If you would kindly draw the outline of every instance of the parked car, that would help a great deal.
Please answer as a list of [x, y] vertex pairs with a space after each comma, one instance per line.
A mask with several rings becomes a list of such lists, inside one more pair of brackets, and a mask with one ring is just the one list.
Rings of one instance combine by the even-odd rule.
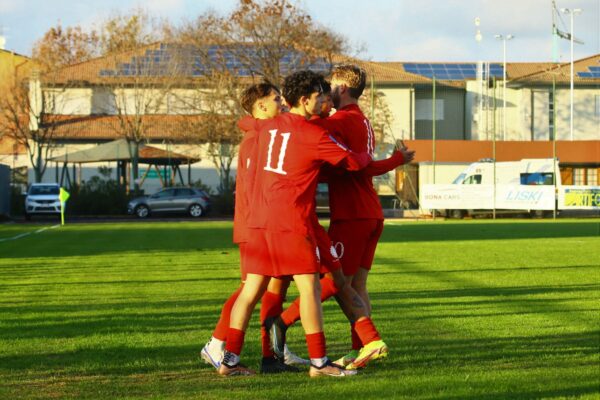
[[202, 190], [194, 188], [180, 187], [174, 188], [165, 188], [150, 196], [144, 196], [133, 199], [128, 204], [128, 214], [133, 214], [140, 218], [145, 218], [152, 214], [159, 213], [174, 213], [181, 212], [186, 213], [195, 218], [203, 216], [210, 208], [210, 198], [208, 194]]
[[59, 196], [60, 188], [59, 184], [53, 183], [32, 183], [27, 192], [25, 199], [25, 219], [30, 220], [33, 215], [60, 215], [60, 203]]

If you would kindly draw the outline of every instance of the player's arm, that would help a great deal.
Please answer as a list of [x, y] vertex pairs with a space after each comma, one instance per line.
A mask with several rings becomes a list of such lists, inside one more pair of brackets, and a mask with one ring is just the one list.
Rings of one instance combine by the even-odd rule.
[[353, 152], [327, 132], [323, 132], [323, 133], [318, 144], [318, 158], [332, 165], [343, 168], [350, 171], [357, 171], [363, 169], [371, 162], [372, 159], [368, 152], [357, 153]]
[[371, 176], [376, 176], [381, 175], [393, 170], [401, 165], [408, 163], [414, 158], [414, 150], [411, 150], [404, 148], [396, 150], [389, 158], [381, 160], [375, 160], [370, 163], [367, 167], [359, 172]]
[[259, 124], [259, 120], [256, 119], [249, 115], [245, 115], [247, 116], [244, 116], [238, 120], [237, 125], [239, 129], [245, 132], [251, 131], [253, 130], [257, 130]]

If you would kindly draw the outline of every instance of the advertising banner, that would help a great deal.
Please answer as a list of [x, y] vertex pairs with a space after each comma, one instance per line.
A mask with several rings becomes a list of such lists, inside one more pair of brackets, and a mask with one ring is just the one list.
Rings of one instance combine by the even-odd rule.
[[426, 209], [490, 209], [525, 210], [554, 210], [555, 192], [553, 186], [539, 185], [496, 185], [496, 200], [494, 206], [494, 185], [465, 185], [447, 184], [445, 185], [422, 185], [421, 190], [421, 206]]
[[570, 210], [568, 209], [596, 210], [600, 209], [600, 186], [564, 186], [559, 188], [559, 209]]

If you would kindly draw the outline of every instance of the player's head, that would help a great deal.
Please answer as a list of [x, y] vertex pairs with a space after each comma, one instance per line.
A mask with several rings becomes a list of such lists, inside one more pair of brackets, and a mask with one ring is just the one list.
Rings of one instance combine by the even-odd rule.
[[331, 89], [331, 85], [327, 82], [325, 80], [323, 95], [323, 100], [322, 102], [321, 111], [319, 115], [321, 118], [325, 118], [329, 116], [333, 107], [334, 107], [332, 97]]
[[362, 94], [366, 85], [366, 72], [361, 68], [355, 65], [349, 64], [342, 64], [333, 68], [331, 81], [332, 91], [332, 96], [335, 107], [339, 107], [340, 102], [344, 97], [348, 97], [357, 101]]
[[276, 86], [266, 80], [265, 82], [254, 84], [245, 89], [242, 93], [240, 101], [243, 109], [257, 119], [264, 119], [273, 118], [279, 114], [282, 108], [280, 91]]
[[323, 76], [309, 70], [304, 70], [292, 74], [285, 78], [283, 86], [283, 96], [292, 109], [296, 109], [306, 116], [320, 114], [321, 110], [322, 96], [326, 82]]

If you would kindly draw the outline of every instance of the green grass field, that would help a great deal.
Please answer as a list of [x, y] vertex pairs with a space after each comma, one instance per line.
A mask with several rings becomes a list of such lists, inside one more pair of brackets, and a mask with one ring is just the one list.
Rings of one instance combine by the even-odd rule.
[[[238, 252], [231, 242], [231, 222], [74, 224], [29, 235], [15, 240], [2, 240], [41, 228], [33, 225], [0, 225], [0, 399], [131, 399], [154, 398], [185, 399], [396, 399], [600, 398], [600, 224], [599, 220], [521, 221], [477, 221], [457, 222], [391, 222], [386, 225], [370, 280], [374, 319], [391, 350], [390, 358], [370, 365], [356, 377], [347, 379], [310, 379], [306, 373], [223, 379], [199, 359], [198, 352], [211, 333], [222, 303], [238, 283]], [[329, 355], [339, 357], [349, 348], [349, 328], [334, 300], [324, 304]], [[242, 360], [252, 367], [258, 367], [260, 355], [256, 313], [248, 332]], [[300, 326], [289, 330], [289, 346], [301, 355], [307, 355]]]

